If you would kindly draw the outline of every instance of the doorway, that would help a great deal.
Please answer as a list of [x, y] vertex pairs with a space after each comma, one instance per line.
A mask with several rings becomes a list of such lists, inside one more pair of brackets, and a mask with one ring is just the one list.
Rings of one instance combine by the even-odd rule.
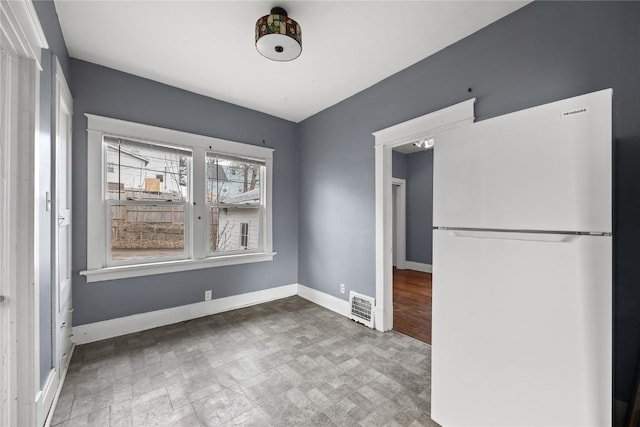
[[421, 143], [448, 129], [473, 123], [475, 97], [451, 106], [373, 133], [375, 140], [375, 190], [376, 228], [376, 292], [375, 315], [375, 328], [381, 331], [387, 331], [394, 328], [393, 275], [393, 228], [392, 149], [417, 142]]
[[399, 332], [431, 345], [432, 282], [431, 278], [433, 181], [433, 153], [432, 146], [416, 141], [394, 148], [392, 154], [392, 195], [393, 207], [392, 212], [393, 234], [393, 329]]

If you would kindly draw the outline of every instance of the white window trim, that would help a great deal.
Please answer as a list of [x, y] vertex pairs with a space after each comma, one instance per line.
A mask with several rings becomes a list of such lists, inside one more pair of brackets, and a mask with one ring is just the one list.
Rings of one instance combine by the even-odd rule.
[[265, 199], [265, 224], [261, 231], [264, 244], [261, 252], [255, 253], [226, 255], [206, 257], [207, 220], [198, 221], [194, 218], [207, 218], [205, 198], [206, 187], [204, 179], [193, 178], [193, 201], [197, 203], [192, 206], [193, 220], [192, 258], [184, 260], [174, 260], [139, 264], [104, 267], [103, 256], [106, 238], [107, 228], [102, 226], [87, 227], [87, 269], [79, 273], [87, 278], [87, 282], [94, 282], [223, 266], [266, 261], [272, 260], [274, 256], [272, 240], [272, 183], [273, 149], [216, 138], [89, 114], [85, 114], [88, 123], [87, 154], [87, 218], [91, 218], [100, 225], [105, 223], [105, 215], [103, 192], [103, 135], [108, 135], [136, 139], [188, 148], [193, 150], [193, 177], [205, 176], [205, 153], [211, 151], [237, 156], [263, 160], [266, 166]]

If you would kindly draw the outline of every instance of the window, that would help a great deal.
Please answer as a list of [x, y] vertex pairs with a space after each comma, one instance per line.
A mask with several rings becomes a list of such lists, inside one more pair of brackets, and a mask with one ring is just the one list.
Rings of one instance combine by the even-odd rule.
[[[106, 265], [132, 264], [156, 260], [181, 259], [188, 258], [190, 254], [186, 231], [190, 214], [189, 167], [192, 157], [192, 152], [186, 149], [105, 136], [103, 140], [104, 158], [108, 165], [104, 179], [105, 215], [110, 231], [107, 235], [106, 254]], [[167, 174], [170, 180], [161, 188], [161, 181], [156, 177], [159, 170]]]
[[81, 273], [90, 281], [95, 281], [250, 262], [267, 261], [273, 258], [271, 235], [271, 205], [272, 149], [90, 115], [88, 115], [88, 132], [87, 269]]
[[[209, 254], [234, 253], [259, 250], [259, 231], [263, 207], [261, 186], [264, 164], [259, 161], [233, 157], [211, 153], [207, 153], [207, 207], [209, 230]], [[252, 239], [248, 238], [248, 229], [250, 223], [255, 233]]]

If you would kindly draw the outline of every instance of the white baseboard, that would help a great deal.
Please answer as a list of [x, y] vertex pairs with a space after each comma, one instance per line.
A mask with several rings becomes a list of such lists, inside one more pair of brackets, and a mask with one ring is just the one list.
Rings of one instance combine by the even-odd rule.
[[428, 264], [410, 261], [406, 261], [404, 266], [406, 270], [407, 269], [418, 271], [431, 273], [432, 271], [432, 265]]
[[73, 327], [74, 344], [79, 345], [119, 336], [206, 316], [235, 309], [293, 296], [298, 293], [298, 284], [292, 284], [274, 288], [206, 301], [144, 313], [87, 324]]
[[61, 391], [62, 391], [68, 370], [69, 365], [71, 361], [75, 349], [75, 345], [73, 343], [69, 352], [69, 357], [65, 361], [64, 366], [60, 369], [63, 369], [61, 377], [50, 409], [45, 420], [44, 427], [50, 427], [57, 405]]
[[349, 318], [350, 314], [349, 302], [326, 293], [298, 284], [298, 296], [299, 296], [321, 306]]
[[349, 318], [349, 302], [320, 291], [298, 284], [284, 286], [197, 303], [144, 313], [73, 327], [73, 342], [77, 345], [89, 343], [180, 322], [270, 301], [297, 295], [321, 306]]

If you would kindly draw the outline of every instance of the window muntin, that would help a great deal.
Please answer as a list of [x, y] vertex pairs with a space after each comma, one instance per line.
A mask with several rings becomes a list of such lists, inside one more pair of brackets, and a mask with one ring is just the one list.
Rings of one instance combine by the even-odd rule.
[[182, 259], [190, 257], [190, 231], [188, 217], [190, 213], [191, 150], [105, 136], [104, 141], [104, 156], [106, 164], [104, 176], [104, 193], [107, 224], [106, 265], [135, 264], [156, 261]]
[[[264, 222], [264, 192], [262, 186], [264, 180], [265, 170], [264, 162], [257, 161], [252, 159], [232, 156], [216, 153], [206, 153], [206, 188], [208, 237], [207, 256], [252, 252], [257, 252], [263, 249], [262, 230]], [[243, 230], [245, 234], [243, 239]]]

